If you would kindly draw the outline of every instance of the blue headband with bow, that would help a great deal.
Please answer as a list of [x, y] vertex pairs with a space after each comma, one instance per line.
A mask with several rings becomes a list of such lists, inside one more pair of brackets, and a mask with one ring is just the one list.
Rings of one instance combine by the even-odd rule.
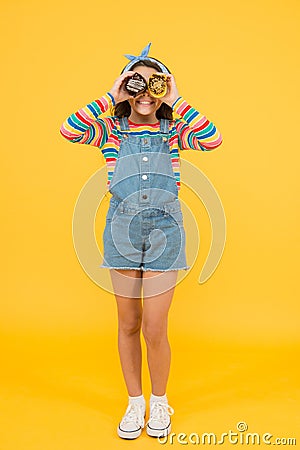
[[150, 49], [151, 43], [149, 43], [142, 51], [140, 55], [136, 56], [127, 54], [123, 55], [131, 61], [125, 66], [125, 67], [122, 71], [122, 73], [126, 71], [129, 71], [133, 65], [140, 61], [147, 60], [149, 60], [155, 63], [159, 66], [163, 73], [171, 73], [168, 69], [164, 64], [157, 60], [148, 56], [148, 54]]

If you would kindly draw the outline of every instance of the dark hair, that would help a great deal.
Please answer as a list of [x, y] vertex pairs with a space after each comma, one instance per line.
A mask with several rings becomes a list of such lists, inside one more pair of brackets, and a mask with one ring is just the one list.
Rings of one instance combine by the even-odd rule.
[[[129, 117], [131, 113], [131, 108], [129, 103], [126, 99], [125, 101], [117, 103], [114, 108], [114, 112], [115, 116], [119, 117]], [[173, 120], [172, 108], [168, 105], [166, 103], [162, 103], [158, 110], [156, 111], [156, 115], [157, 119], [164, 119]], [[140, 65], [149, 67], [153, 68], [158, 72], [162, 72], [161, 68], [154, 62], [150, 60], [144, 59], [146, 60], [139, 61], [132, 66], [130, 70], [132, 70], [136, 67]], [[120, 72], [123, 73], [124, 69]]]

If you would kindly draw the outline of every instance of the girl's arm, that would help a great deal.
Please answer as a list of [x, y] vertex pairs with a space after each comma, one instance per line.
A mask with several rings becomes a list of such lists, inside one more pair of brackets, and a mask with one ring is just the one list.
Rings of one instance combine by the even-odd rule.
[[134, 70], [125, 72], [115, 80], [114, 84], [110, 91], [100, 98], [90, 103], [67, 118], [62, 125], [60, 129], [62, 136], [72, 142], [83, 144], [88, 144], [102, 148], [106, 142], [111, 132], [115, 125], [115, 121], [113, 117], [108, 117], [100, 119], [98, 117], [119, 102], [129, 99], [130, 97], [129, 93], [124, 89], [123, 82], [129, 76], [135, 74]]
[[113, 117], [107, 117], [101, 119], [97, 118], [110, 109], [115, 103], [114, 97], [108, 91], [105, 95], [93, 101], [69, 116], [63, 123], [60, 129], [60, 132], [62, 136], [71, 142], [96, 146], [100, 148], [105, 144], [115, 124]]
[[214, 124], [203, 115], [187, 103], [182, 97], [178, 97], [172, 106], [174, 112], [179, 115], [183, 119], [175, 120], [175, 127], [179, 137], [179, 147], [182, 149], [192, 149], [206, 151], [210, 151], [221, 145], [222, 141], [222, 136]]
[[213, 123], [208, 120], [205, 116], [192, 107], [179, 95], [174, 76], [170, 74], [167, 78], [168, 89], [167, 94], [163, 97], [163, 101], [171, 107], [175, 113], [182, 117], [175, 121], [175, 128], [179, 138], [179, 149], [191, 149], [209, 151], [219, 146], [222, 142], [222, 136]]

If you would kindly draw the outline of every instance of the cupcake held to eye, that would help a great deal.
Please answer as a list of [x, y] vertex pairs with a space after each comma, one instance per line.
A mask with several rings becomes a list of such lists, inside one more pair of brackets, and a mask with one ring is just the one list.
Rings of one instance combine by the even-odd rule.
[[128, 78], [125, 84], [125, 88], [130, 95], [134, 97], [143, 92], [146, 91], [147, 87], [147, 83], [143, 76], [136, 72], [134, 75]]
[[148, 84], [148, 88], [150, 93], [153, 97], [160, 98], [166, 95], [167, 91], [167, 79], [166, 75], [162, 74], [159, 74], [155, 73], [149, 77]]

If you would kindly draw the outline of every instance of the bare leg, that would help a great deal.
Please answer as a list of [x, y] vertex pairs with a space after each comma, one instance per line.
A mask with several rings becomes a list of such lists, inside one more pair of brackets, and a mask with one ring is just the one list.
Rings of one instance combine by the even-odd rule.
[[114, 289], [118, 312], [118, 348], [123, 374], [129, 396], [137, 396], [142, 394], [141, 367], [142, 358], [141, 351], [140, 333], [142, 320], [142, 305], [141, 298], [142, 276], [140, 270], [111, 269], [110, 273]]
[[[144, 296], [142, 328], [147, 347], [147, 357], [152, 387], [152, 393], [159, 396], [164, 395], [166, 390], [170, 367], [171, 357], [171, 352], [167, 334], [168, 317], [168, 313], [173, 296], [178, 272], [176, 271], [157, 272], [151, 271], [147, 271], [143, 273], [143, 292]], [[165, 290], [167, 285], [169, 290]]]

